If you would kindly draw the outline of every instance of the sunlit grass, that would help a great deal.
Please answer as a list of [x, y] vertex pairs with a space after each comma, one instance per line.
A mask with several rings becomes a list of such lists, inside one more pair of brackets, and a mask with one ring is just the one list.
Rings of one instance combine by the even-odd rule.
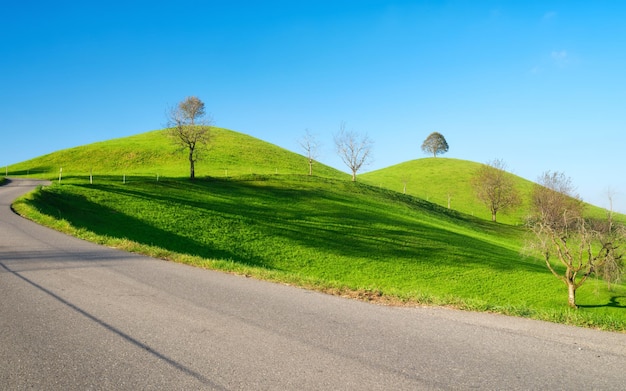
[[36, 220], [93, 241], [176, 261], [372, 300], [413, 304], [446, 305], [478, 311], [490, 311], [580, 325], [620, 330], [626, 329], [626, 293], [622, 284], [609, 292], [603, 283], [590, 282], [581, 288], [578, 295], [581, 308], [573, 314], [567, 307], [566, 287], [550, 274], [538, 259], [522, 255], [525, 233], [522, 227], [493, 223], [459, 213], [415, 197], [348, 180], [297, 175], [251, 174], [234, 178], [212, 178], [191, 182], [187, 180], [163, 180], [147, 177], [123, 184], [114, 175], [91, 185], [85, 177], [71, 178], [27, 196], [15, 204], [16, 209]]
[[[196, 167], [197, 181], [187, 181], [189, 167], [184, 152], [176, 149], [162, 130], [64, 150], [5, 168], [11, 176], [41, 177], [53, 180], [53, 184], [21, 199], [13, 206], [21, 213], [45, 225], [102, 244], [166, 259], [383, 303], [442, 305], [478, 311], [490, 311], [572, 324], [616, 330], [626, 330], [626, 292], [622, 284], [609, 291], [601, 281], [590, 281], [578, 290], [577, 299], [581, 307], [577, 312], [568, 309], [566, 286], [551, 275], [540, 260], [522, 254], [526, 236], [523, 224], [528, 205], [498, 216], [499, 224], [491, 223], [488, 210], [475, 199], [469, 181], [480, 164], [455, 159], [435, 158], [416, 160], [359, 176], [359, 183], [350, 182], [349, 175], [319, 163], [314, 165], [314, 176], [308, 176], [307, 158], [241, 133], [215, 128], [212, 146]], [[522, 193], [528, 194], [533, 183], [517, 178]], [[407, 194], [402, 194], [405, 181]]]
[[[185, 151], [180, 149], [170, 141], [165, 130], [157, 130], [128, 137], [105, 141], [59, 151], [6, 167], [9, 176], [26, 176], [58, 180], [59, 174], [64, 178], [88, 178], [91, 174], [96, 182], [102, 176], [115, 176], [115, 180], [122, 182], [125, 175], [127, 182], [137, 178], [151, 177], [163, 179], [189, 176], [189, 165]], [[200, 154], [200, 159], [196, 165], [196, 176], [201, 177], [219, 177], [224, 178], [245, 175], [293, 174], [308, 174], [308, 163], [305, 157], [244, 134], [221, 128], [213, 128], [210, 148]], [[347, 177], [348, 175], [318, 162], [314, 167], [314, 175], [328, 177]]]
[[[491, 213], [485, 205], [479, 201], [471, 184], [471, 180], [482, 163], [463, 160], [437, 157], [439, 158], [426, 158], [409, 161], [361, 175], [360, 179], [366, 183], [404, 193], [406, 185], [406, 194], [412, 195], [451, 209], [487, 220], [491, 219]], [[528, 180], [511, 174], [512, 181], [521, 194], [522, 204], [511, 210], [499, 212], [497, 216], [498, 222], [508, 224], [523, 225], [528, 215], [530, 207], [529, 202], [534, 183]], [[588, 204], [587, 213], [595, 217], [605, 217], [605, 210]], [[623, 221], [625, 216], [619, 216]]]

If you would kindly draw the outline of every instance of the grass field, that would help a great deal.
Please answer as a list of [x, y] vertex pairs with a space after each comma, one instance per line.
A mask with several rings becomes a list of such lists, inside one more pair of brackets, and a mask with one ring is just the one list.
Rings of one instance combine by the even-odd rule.
[[[425, 158], [405, 162], [379, 170], [366, 173], [360, 176], [361, 180], [369, 184], [401, 192], [409, 194], [457, 211], [484, 219], [491, 219], [491, 215], [486, 205], [480, 202], [475, 195], [475, 191], [472, 187], [471, 179], [482, 164], [470, 161], [437, 157], [439, 158]], [[513, 182], [522, 196], [522, 204], [514, 209], [500, 212], [496, 215], [498, 222], [516, 225], [523, 225], [528, 214], [530, 196], [534, 183], [526, 179], [511, 174]], [[604, 217], [606, 211], [592, 205], [587, 205], [588, 214], [598, 217]]]
[[[189, 175], [189, 165], [185, 151], [178, 148], [171, 143], [164, 130], [157, 130], [124, 138], [109, 140], [55, 152], [7, 167], [9, 176], [25, 176], [40, 177], [57, 180], [61, 169], [64, 178], [81, 177], [119, 176], [120, 182], [124, 174], [129, 179], [135, 177], [181, 178]], [[211, 149], [201, 156], [201, 160], [196, 165], [196, 176], [227, 177], [255, 174], [259, 175], [274, 174], [308, 174], [308, 163], [305, 157], [244, 134], [213, 127]], [[348, 175], [323, 164], [314, 164], [314, 175], [329, 177], [348, 177]]]
[[[219, 166], [229, 166], [240, 174], [210, 176], [191, 182], [185, 179], [186, 164], [168, 166], [166, 160], [177, 154], [164, 148], [149, 159], [158, 131], [131, 138], [136, 146], [127, 149], [124, 139], [92, 146], [89, 154], [79, 148], [50, 155], [26, 164], [51, 167], [49, 177], [54, 178], [54, 166], [71, 155], [81, 167], [92, 166], [105, 173], [91, 184], [84, 170], [18, 200], [13, 207], [20, 212], [41, 223], [89, 240], [166, 259], [374, 301], [412, 305], [446, 305], [470, 310], [491, 311], [564, 323], [622, 331], [626, 331], [626, 289], [620, 284], [609, 291], [601, 281], [590, 281], [578, 290], [579, 310], [568, 309], [566, 286], [552, 276], [540, 260], [522, 254], [526, 233], [520, 225], [496, 223], [451, 209], [409, 194], [405, 195], [380, 184], [351, 182], [347, 174], [319, 165], [315, 167], [320, 176], [307, 176], [306, 160], [300, 156], [237, 133], [223, 130], [222, 140], [241, 140], [248, 143], [247, 151], [241, 145], [216, 143], [203, 170], [219, 173]], [[98, 160], [99, 152], [118, 157], [128, 153], [132, 148], [137, 152], [127, 165], [146, 168], [161, 161], [163, 175], [158, 182], [153, 174], [141, 176], [139, 170], [125, 184], [119, 179], [120, 169], [107, 166], [106, 159]], [[457, 160], [436, 158], [441, 170], [458, 171]], [[255, 153], [257, 143], [264, 151], [262, 155]], [[464, 196], [459, 185], [456, 198]]]
[[[480, 163], [456, 159], [440, 158], [426, 158], [409, 161], [379, 170], [373, 171], [362, 175], [361, 179], [369, 184], [386, 188], [403, 193], [406, 185], [406, 193], [429, 201], [458, 211], [484, 219], [490, 219], [491, 215], [486, 206], [479, 202], [471, 185], [471, 178], [481, 165]], [[512, 211], [498, 214], [498, 221], [510, 224], [521, 224], [524, 218], [524, 214], [528, 209], [527, 203]], [[516, 186], [525, 194], [529, 193], [532, 187], [532, 183], [521, 178], [515, 177]]]

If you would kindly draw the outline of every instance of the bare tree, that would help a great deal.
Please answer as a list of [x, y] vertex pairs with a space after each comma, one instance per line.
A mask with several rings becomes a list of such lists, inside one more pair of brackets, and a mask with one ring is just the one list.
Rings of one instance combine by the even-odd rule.
[[521, 204], [521, 198], [519, 192], [515, 186], [512, 176], [506, 172], [506, 165], [501, 159], [495, 159], [491, 161], [480, 167], [474, 175], [471, 182], [474, 189], [479, 200], [487, 206], [491, 213], [492, 221], [496, 222], [498, 212], [513, 208]]
[[309, 168], [309, 176], [313, 175], [312, 174], [312, 169], [313, 165], [317, 159], [320, 145], [314, 135], [310, 133], [309, 129], [305, 129], [305, 134], [299, 141], [300, 145], [304, 151], [308, 160]]
[[403, 184], [403, 194], [406, 194], [407, 187], [408, 181], [409, 183], [411, 179], [411, 175], [409, 174], [403, 174], [401, 178], [401, 180]]
[[571, 226], [573, 221], [578, 221], [583, 215], [584, 209], [584, 205], [579, 195], [575, 192], [575, 188], [571, 181], [571, 178], [566, 177], [564, 173], [547, 171], [543, 173], [538, 179], [537, 183], [534, 187], [532, 193], [532, 204], [534, 219], [538, 220], [556, 230], [564, 230], [569, 226]]
[[362, 135], [352, 131], [345, 131], [345, 123], [341, 123], [339, 132], [334, 137], [337, 153], [345, 164], [349, 167], [352, 172], [352, 181], [356, 182], [356, 174], [362, 167], [370, 161], [373, 142], [367, 135]]
[[[570, 179], [559, 173], [546, 172], [539, 179], [533, 191], [533, 217], [529, 223], [535, 239], [531, 246], [539, 251], [551, 273], [565, 283], [568, 289], [568, 305], [573, 308], [577, 308], [576, 299], [576, 291], [591, 275], [599, 270], [609, 271], [609, 278], [615, 278], [624, 271], [619, 267], [613, 269], [613, 265], [621, 265], [622, 257], [622, 246], [626, 241], [626, 235], [623, 227], [614, 223], [610, 212], [604, 221], [585, 219], [583, 215], [584, 209], [582, 201], [574, 192]], [[553, 258], [563, 267], [564, 271], [553, 264]]]
[[437, 132], [433, 132], [425, 139], [421, 147], [422, 151], [426, 153], [432, 153], [434, 158], [439, 154], [445, 153], [450, 149], [447, 142], [443, 135]]
[[[615, 225], [613, 218], [614, 217], [613, 204], [614, 191], [610, 189], [607, 190], [607, 195], [609, 203], [609, 208], [607, 211], [607, 217], [606, 221], [600, 221], [596, 220], [592, 222], [594, 225], [594, 229], [602, 233], [607, 241], [617, 242], [619, 237], [626, 237], [625, 227], [622, 225]], [[613, 283], [618, 283], [621, 281], [625, 271], [623, 259], [620, 255], [609, 258], [602, 264], [597, 266], [594, 273], [605, 281], [609, 290], [611, 289]]]
[[205, 118], [205, 105], [200, 99], [194, 96], [190, 96], [171, 109], [168, 115], [169, 136], [171, 137], [174, 143], [180, 146], [188, 152], [188, 158], [190, 166], [190, 179], [195, 180], [195, 164], [198, 160], [201, 154], [208, 146], [211, 140], [211, 118]]

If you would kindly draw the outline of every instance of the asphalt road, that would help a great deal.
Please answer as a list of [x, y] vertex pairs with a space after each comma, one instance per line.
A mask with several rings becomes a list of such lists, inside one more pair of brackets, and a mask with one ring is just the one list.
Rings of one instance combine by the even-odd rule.
[[78, 390], [423, 390], [449, 389], [514, 390], [538, 389], [563, 390], [622, 390], [626, 388], [626, 336], [523, 319], [434, 308], [397, 308], [374, 305], [294, 288], [129, 254], [72, 238], [20, 218], [9, 209], [12, 199], [36, 186], [36, 182], [15, 180], [0, 189], [0, 390]]

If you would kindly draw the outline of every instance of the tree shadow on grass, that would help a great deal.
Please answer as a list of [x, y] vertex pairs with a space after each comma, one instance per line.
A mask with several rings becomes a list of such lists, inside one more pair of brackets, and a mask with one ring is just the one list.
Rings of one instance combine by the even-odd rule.
[[250, 257], [243, 258], [232, 252], [222, 249], [212, 248], [191, 238], [161, 229], [134, 217], [94, 202], [89, 201], [86, 197], [68, 192], [65, 192], [61, 195], [51, 192], [36, 192], [32, 201], [25, 201], [41, 213], [56, 218], [62, 218], [75, 228], [82, 229], [107, 237], [129, 240], [140, 244], [153, 246], [174, 252], [210, 259], [227, 260], [252, 266], [261, 266], [267, 268], [260, 258]]
[[[519, 252], [505, 248], [481, 239], [457, 233], [420, 220], [419, 213], [427, 213], [449, 220], [463, 220], [460, 216], [433, 206], [429, 203], [413, 202], [405, 197], [388, 199], [387, 194], [378, 194], [377, 189], [355, 185], [348, 188], [356, 193], [354, 201], [344, 194], [344, 188], [338, 193], [331, 191], [336, 186], [348, 187], [344, 184], [333, 184], [330, 190], [315, 187], [302, 189], [292, 188], [289, 184], [267, 183], [260, 184], [253, 181], [237, 181], [212, 179], [208, 181], [182, 182], [177, 181], [143, 184], [138, 187], [106, 184], [85, 186], [107, 193], [159, 202], [176, 207], [195, 208], [247, 225], [266, 238], [276, 237], [298, 245], [302, 248], [320, 250], [329, 254], [364, 259], [375, 259], [379, 262], [399, 261], [412, 263], [429, 262], [433, 264], [448, 263], [460, 267], [478, 264], [505, 271], [522, 270], [545, 274], [545, 269], [541, 264], [521, 259]], [[387, 215], [376, 209], [388, 201], [405, 203], [414, 212], [405, 211], [416, 217]], [[266, 265], [274, 260], [259, 252], [251, 254], [241, 254], [227, 253], [228, 257], [244, 263]], [[206, 244], [193, 241], [197, 253], [207, 253]], [[384, 199], [377, 199], [371, 209], [367, 204], [371, 192]], [[156, 227], [151, 227], [158, 237], [164, 238]], [[91, 226], [94, 222], [85, 222], [85, 226]], [[359, 197], [364, 192], [367, 197]], [[125, 231], [118, 235], [128, 235]], [[174, 235], [168, 232], [162, 235]]]
[[610, 298], [608, 303], [604, 304], [590, 305], [578, 304], [579, 309], [580, 308], [601, 308], [605, 307], [616, 308], [626, 308], [626, 304], [622, 304], [619, 299], [626, 299], [626, 296], [619, 296], [615, 295]]

